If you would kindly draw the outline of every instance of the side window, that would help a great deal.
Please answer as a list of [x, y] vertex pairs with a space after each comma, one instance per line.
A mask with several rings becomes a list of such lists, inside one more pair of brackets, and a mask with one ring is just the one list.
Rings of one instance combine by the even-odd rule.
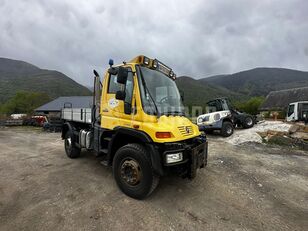
[[288, 116], [291, 116], [294, 112], [294, 105], [290, 105], [289, 108], [288, 112]]
[[132, 110], [132, 100], [134, 84], [133, 79], [133, 74], [130, 72], [129, 71], [125, 89], [125, 94], [126, 92], [124, 103], [124, 110], [125, 114], [131, 114]]
[[125, 102], [127, 103], [131, 103], [132, 99], [133, 89], [133, 76], [131, 72], [128, 75], [128, 76], [125, 89], [126, 96], [125, 97]]
[[207, 109], [208, 113], [216, 112], [217, 111], [216, 102], [214, 101], [210, 102], [207, 104]]
[[118, 91], [122, 89], [121, 88], [120, 84], [117, 83], [117, 75], [110, 75], [109, 80], [108, 93], [114, 94]]
[[220, 109], [224, 110], [222, 111], [229, 110], [228, 105], [226, 101], [227, 100], [223, 100], [221, 101], [222, 103], [221, 102], [222, 106], [221, 104], [222, 108]]

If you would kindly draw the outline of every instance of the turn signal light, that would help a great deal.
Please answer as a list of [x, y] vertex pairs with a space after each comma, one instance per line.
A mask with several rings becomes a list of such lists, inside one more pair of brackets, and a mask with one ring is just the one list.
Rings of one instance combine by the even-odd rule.
[[171, 138], [171, 132], [156, 132], [156, 138], [164, 139], [167, 138]]

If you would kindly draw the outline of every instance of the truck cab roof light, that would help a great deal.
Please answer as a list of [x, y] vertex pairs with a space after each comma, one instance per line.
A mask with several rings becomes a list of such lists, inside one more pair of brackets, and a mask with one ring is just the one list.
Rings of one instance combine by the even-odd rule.
[[153, 60], [152, 66], [155, 70], [158, 66], [158, 62], [155, 58], [155, 60]]
[[171, 70], [169, 74], [169, 75], [174, 81], [176, 78], [176, 76], [172, 70]]
[[145, 65], [149, 65], [150, 63], [150, 59], [148, 57], [144, 56], [143, 62]]
[[140, 55], [131, 60], [130, 63], [137, 63], [141, 65], [146, 66], [149, 68], [156, 70], [162, 73], [170, 78], [174, 80], [176, 79], [176, 76], [170, 67], [169, 67], [158, 60], [156, 59], [151, 59], [143, 55]]

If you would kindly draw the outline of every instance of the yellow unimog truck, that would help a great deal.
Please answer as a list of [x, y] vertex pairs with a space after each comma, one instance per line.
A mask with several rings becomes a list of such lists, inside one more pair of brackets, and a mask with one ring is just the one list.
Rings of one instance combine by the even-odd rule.
[[98, 73], [94, 70], [94, 84], [93, 105], [88, 108], [75, 108], [67, 103], [62, 110], [62, 117], [63, 121], [62, 134], [66, 153], [69, 158], [76, 158], [80, 156], [81, 149], [91, 150], [100, 158], [103, 165], [112, 166], [114, 177], [118, 186], [126, 195], [138, 199], [142, 199], [151, 194], [158, 184], [160, 177], [171, 173], [192, 179], [196, 176], [196, 170], [207, 165], [207, 141], [205, 135], [200, 133], [197, 126], [185, 117], [182, 99], [175, 82], [176, 76], [170, 68], [156, 59], [151, 59], [145, 56], [141, 55], [130, 61], [114, 66], [112, 60], [109, 61], [109, 67], [101, 83]]

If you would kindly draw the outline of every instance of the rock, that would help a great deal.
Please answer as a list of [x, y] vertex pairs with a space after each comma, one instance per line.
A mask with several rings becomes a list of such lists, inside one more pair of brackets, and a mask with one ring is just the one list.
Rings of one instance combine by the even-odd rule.
[[272, 136], [268, 138], [268, 143], [280, 145], [291, 146], [293, 145], [293, 139], [288, 137], [282, 136]]
[[292, 125], [289, 129], [289, 133], [292, 134], [296, 132], [300, 129], [300, 126], [298, 125]]
[[299, 139], [304, 140], [308, 140], [308, 133], [304, 132], [296, 132], [290, 135], [292, 136], [290, 137]]
[[288, 132], [281, 131], [269, 130], [267, 132], [267, 136], [284, 136], [288, 135]]
[[308, 125], [300, 125], [300, 129], [297, 131], [304, 132], [308, 133]]
[[267, 132], [257, 132], [257, 134], [258, 134], [263, 138], [267, 137]]

